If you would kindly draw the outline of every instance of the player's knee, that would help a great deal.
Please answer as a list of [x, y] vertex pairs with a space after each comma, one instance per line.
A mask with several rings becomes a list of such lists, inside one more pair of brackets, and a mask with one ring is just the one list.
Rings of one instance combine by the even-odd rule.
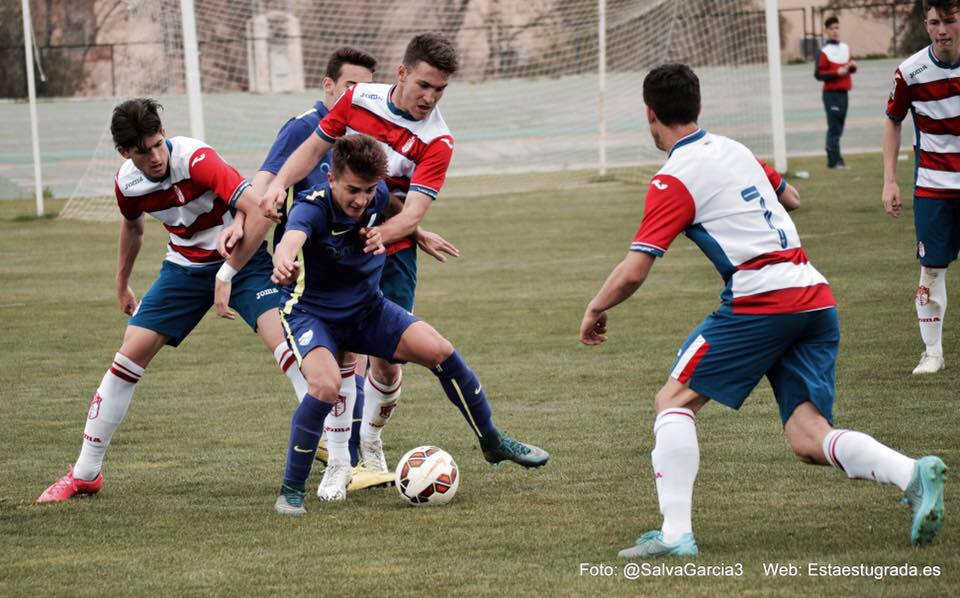
[[455, 349], [449, 341], [438, 334], [435, 339], [431, 342], [427, 350], [426, 363], [440, 364], [447, 360], [453, 353]]
[[315, 377], [307, 377], [308, 391], [315, 398], [323, 402], [332, 403], [336, 402], [340, 387], [340, 382], [339, 377], [335, 380], [327, 376], [319, 376]]

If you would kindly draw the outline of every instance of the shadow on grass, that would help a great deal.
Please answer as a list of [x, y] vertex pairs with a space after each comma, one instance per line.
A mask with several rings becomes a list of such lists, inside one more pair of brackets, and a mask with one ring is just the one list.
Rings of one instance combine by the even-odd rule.
[[25, 214], [17, 215], [10, 219], [10, 221], [15, 222], [29, 222], [41, 220], [51, 220], [56, 218], [58, 214], [48, 213], [40, 216], [35, 215], [31, 214]]

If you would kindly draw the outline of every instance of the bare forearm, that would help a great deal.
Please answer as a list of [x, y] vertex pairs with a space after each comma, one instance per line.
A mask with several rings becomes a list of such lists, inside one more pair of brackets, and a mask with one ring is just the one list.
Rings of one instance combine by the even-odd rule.
[[127, 288], [134, 264], [142, 246], [144, 230], [142, 217], [134, 221], [124, 221], [121, 227], [118, 251], [118, 261], [116, 279], [116, 288]]
[[418, 192], [413, 192], [408, 194], [400, 212], [387, 220], [384, 224], [380, 225], [379, 229], [384, 243], [393, 243], [414, 235], [423, 218], [433, 201], [429, 196]]
[[896, 183], [896, 170], [901, 138], [902, 124], [887, 119], [884, 126], [883, 143], [883, 182]]
[[316, 135], [312, 135], [307, 139], [289, 157], [272, 182], [271, 187], [287, 188], [306, 177], [316, 166], [331, 145]]
[[[628, 299], [641, 287], [649, 271], [649, 265], [645, 262], [639, 263], [638, 258], [631, 253], [613, 270], [601, 288], [588, 305], [588, 310], [595, 313], [604, 312]], [[654, 257], [649, 256], [651, 265]]]
[[258, 250], [270, 229], [272, 222], [261, 214], [258, 208], [259, 196], [252, 188], [244, 191], [237, 203], [238, 218], [243, 218], [243, 236], [231, 254], [228, 262], [235, 270], [240, 270]]

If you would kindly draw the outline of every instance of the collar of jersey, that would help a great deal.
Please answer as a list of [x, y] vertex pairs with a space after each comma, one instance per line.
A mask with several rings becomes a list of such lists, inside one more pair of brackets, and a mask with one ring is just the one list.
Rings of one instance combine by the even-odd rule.
[[414, 117], [409, 113], [401, 109], [394, 104], [391, 99], [393, 92], [397, 85], [393, 85], [388, 92], [387, 97], [387, 104], [390, 111], [395, 114], [405, 119], [416, 122], [420, 121]]
[[164, 140], [168, 150], [168, 166], [165, 173], [162, 177], [156, 178], [151, 177], [144, 172], [143, 173], [144, 177], [149, 181], [155, 183], [160, 182], [166, 179], [170, 176], [170, 162], [172, 155], [172, 144], [169, 139]]
[[937, 66], [941, 68], [948, 69], [954, 69], [960, 67], [960, 59], [958, 62], [951, 64], [945, 62], [938, 59], [932, 50], [933, 46], [932, 43], [928, 48], [928, 54], [932, 62]]
[[668, 154], [668, 159], [680, 147], [693, 143], [701, 139], [706, 135], [706, 131], [701, 128], [696, 131], [684, 137], [677, 141]]

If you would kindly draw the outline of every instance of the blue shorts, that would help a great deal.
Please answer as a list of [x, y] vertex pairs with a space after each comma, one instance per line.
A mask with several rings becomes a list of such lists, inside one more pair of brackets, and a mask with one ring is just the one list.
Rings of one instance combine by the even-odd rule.
[[[184, 267], [165, 260], [159, 274], [143, 298], [135, 314], [129, 319], [128, 324], [145, 328], [168, 337], [167, 344], [176, 347], [183, 341], [213, 305], [216, 274], [221, 264], [197, 267]], [[232, 282], [232, 292], [229, 304], [255, 332], [258, 317], [270, 309], [278, 308], [280, 295], [277, 287], [270, 279], [272, 272], [272, 259], [262, 246], [243, 269], [237, 273]]]
[[960, 199], [944, 199], [914, 198], [914, 216], [917, 246], [917, 256], [922, 266], [935, 267], [944, 267], [957, 259], [960, 248]]
[[380, 288], [386, 298], [409, 312], [413, 311], [417, 278], [417, 244], [387, 256], [381, 277]]
[[769, 381], [779, 406], [781, 420], [785, 424], [797, 406], [806, 401], [811, 402], [832, 425], [832, 410], [835, 393], [835, 366], [840, 336], [838, 316], [835, 307], [811, 312], [773, 315], [738, 315], [716, 312], [707, 317], [691, 334], [680, 349], [671, 376], [700, 394], [735, 409], [740, 407], [764, 375]]
[[322, 318], [296, 305], [290, 314], [280, 314], [289, 342], [299, 362], [311, 351], [319, 347], [325, 347], [336, 358], [340, 351], [350, 351], [358, 354], [374, 356], [393, 361], [401, 337], [408, 327], [420, 319], [381, 295], [379, 302], [357, 317], [340, 320]]

